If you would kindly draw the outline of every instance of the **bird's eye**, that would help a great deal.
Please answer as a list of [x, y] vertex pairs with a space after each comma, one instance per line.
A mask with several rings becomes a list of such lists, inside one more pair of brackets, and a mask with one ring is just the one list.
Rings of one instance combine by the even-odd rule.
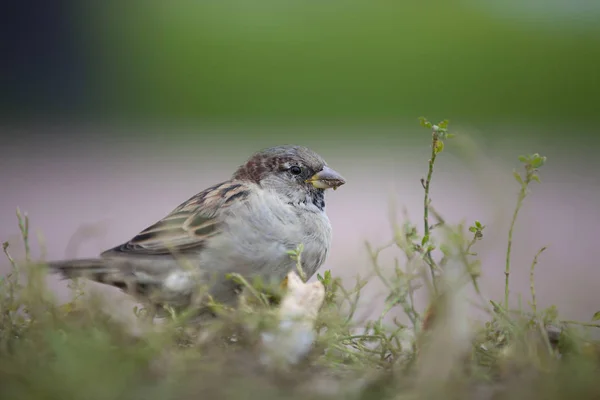
[[292, 166], [289, 170], [293, 175], [297, 175], [301, 174], [302, 170], [299, 166]]

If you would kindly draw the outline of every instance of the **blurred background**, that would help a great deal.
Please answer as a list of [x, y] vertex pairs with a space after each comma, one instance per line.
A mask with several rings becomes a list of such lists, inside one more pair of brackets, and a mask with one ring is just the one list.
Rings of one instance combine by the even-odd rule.
[[[418, 125], [419, 115], [436, 122], [448, 118], [456, 139], [449, 141], [437, 164], [432, 189], [433, 204], [452, 222], [479, 220], [488, 227], [478, 248], [483, 260], [483, 286], [490, 298], [502, 298], [507, 230], [519, 189], [511, 173], [520, 154], [538, 152], [549, 157], [541, 173], [542, 185], [534, 184], [516, 227], [513, 254], [513, 301], [520, 292], [526, 305], [530, 262], [540, 246], [549, 245], [537, 268], [538, 301], [543, 307], [554, 303], [565, 318], [589, 319], [600, 307], [600, 248], [597, 244], [600, 196], [597, 151], [600, 131], [597, 120], [600, 110], [600, 2], [591, 0], [509, 0], [280, 2], [272, 0], [183, 2], [110, 1], [94, 2], [17, 2], [3, 6], [1, 74], [2, 139], [0, 143], [0, 240], [9, 240], [15, 257], [23, 256], [14, 211], [18, 206], [30, 214], [33, 232], [42, 232], [47, 258], [92, 256], [129, 238], [208, 185], [225, 180], [254, 150], [283, 143], [305, 144], [323, 155], [349, 182], [338, 191], [329, 194], [327, 205], [334, 229], [334, 244], [326, 268], [347, 279], [370, 270], [363, 241], [381, 244], [390, 238], [389, 207], [405, 207], [413, 222], [421, 224], [423, 192], [419, 180], [426, 173], [431, 133]], [[366, 312], [377, 312], [384, 293], [375, 281], [364, 298]], [[53, 286], [65, 298], [65, 284], [53, 280]], [[107, 291], [117, 303], [124, 300], [116, 291]], [[8, 262], [1, 260], [0, 271], [7, 271]], [[33, 244], [34, 254], [40, 255], [40, 246]]]

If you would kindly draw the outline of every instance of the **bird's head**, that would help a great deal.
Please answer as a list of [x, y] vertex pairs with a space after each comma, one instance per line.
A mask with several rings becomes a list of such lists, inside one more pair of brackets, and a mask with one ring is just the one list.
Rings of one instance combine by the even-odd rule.
[[233, 178], [241, 180], [249, 180], [259, 185], [263, 188], [273, 190], [287, 199], [290, 204], [314, 206], [322, 211], [325, 207], [324, 200], [324, 190], [332, 188], [334, 190], [345, 183], [344, 178], [334, 170], [330, 168], [322, 157], [312, 150], [301, 146], [285, 145], [265, 149], [256, 153], [243, 165], [235, 172]]

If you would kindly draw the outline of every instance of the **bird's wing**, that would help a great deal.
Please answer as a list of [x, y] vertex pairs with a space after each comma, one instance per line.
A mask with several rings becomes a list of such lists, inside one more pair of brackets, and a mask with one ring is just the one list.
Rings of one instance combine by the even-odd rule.
[[119, 254], [142, 255], [156, 255], [177, 254], [201, 250], [206, 244], [207, 239], [219, 233], [219, 228], [221, 221], [221, 211], [235, 201], [241, 201], [249, 195], [249, 187], [243, 183], [234, 181], [227, 181], [204, 190], [183, 203], [164, 218], [141, 232], [129, 241], [103, 253], [103, 256]]

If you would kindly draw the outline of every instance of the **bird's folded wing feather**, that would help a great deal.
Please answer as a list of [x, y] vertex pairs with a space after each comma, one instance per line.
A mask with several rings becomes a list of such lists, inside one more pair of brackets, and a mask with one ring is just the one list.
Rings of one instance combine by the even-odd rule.
[[248, 187], [241, 183], [228, 181], [209, 188], [189, 199], [164, 218], [141, 232], [129, 241], [103, 253], [103, 256], [118, 254], [156, 255], [177, 254], [201, 250], [206, 244], [207, 239], [219, 233], [219, 227], [221, 223], [221, 211], [230, 205], [232, 201], [241, 201], [249, 195]]

